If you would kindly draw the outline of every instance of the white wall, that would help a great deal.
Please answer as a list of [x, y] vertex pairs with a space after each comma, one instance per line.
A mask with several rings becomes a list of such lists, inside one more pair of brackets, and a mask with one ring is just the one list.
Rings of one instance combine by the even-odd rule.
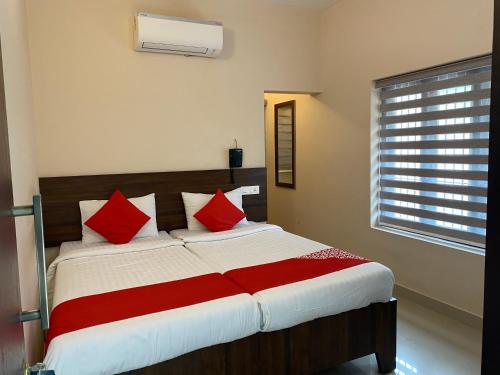
[[[227, 149], [236, 137], [245, 151], [244, 167], [264, 167], [264, 134], [262, 93], [265, 89], [312, 90], [317, 86], [317, 69], [319, 38], [319, 11], [298, 7], [291, 7], [260, 0], [167, 1], [163, 0], [27, 0], [33, 73], [35, 115], [38, 137], [38, 168], [41, 176], [76, 175], [83, 174], [227, 168]], [[138, 10], [197, 19], [223, 21], [225, 29], [225, 47], [221, 58], [214, 59], [136, 52], [132, 49], [133, 29], [133, 16]]]
[[[31, 76], [27, 31], [25, 2], [18, 0], [5, 0], [0, 2], [0, 33], [2, 40], [2, 51], [5, 87], [12, 179], [15, 205], [26, 205], [32, 203], [32, 197], [38, 190], [38, 183], [36, 163], [36, 146], [35, 142], [32, 105]], [[20, 277], [21, 301], [23, 310], [38, 309], [38, 291], [34, 242], [34, 229], [32, 217], [16, 218], [16, 231]], [[41, 357], [41, 334], [39, 322], [24, 323], [24, 331], [26, 344], [27, 360], [31, 363]]]
[[[297, 190], [269, 189], [270, 218], [292, 230], [320, 241], [348, 249], [384, 263], [395, 271], [397, 283], [433, 298], [477, 315], [482, 315], [484, 257], [376, 230], [370, 227], [370, 125], [371, 91], [373, 80], [481, 54], [491, 52], [493, 7], [493, 0], [341, 0], [323, 14], [321, 25], [321, 78], [323, 94], [316, 98], [303, 98], [298, 102], [297, 145]], [[272, 144], [268, 142], [268, 168], [272, 169]]]

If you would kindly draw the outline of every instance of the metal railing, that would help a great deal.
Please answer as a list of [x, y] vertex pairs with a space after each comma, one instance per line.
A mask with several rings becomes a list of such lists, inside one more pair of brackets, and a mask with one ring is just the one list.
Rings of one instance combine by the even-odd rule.
[[35, 195], [33, 198], [33, 205], [27, 206], [18, 206], [14, 207], [3, 214], [11, 217], [34, 216], [36, 253], [40, 306], [39, 310], [23, 311], [18, 314], [18, 321], [23, 322], [41, 319], [41, 326], [43, 330], [48, 330], [49, 326], [48, 296], [47, 291], [46, 267], [45, 252], [43, 224], [41, 195]]

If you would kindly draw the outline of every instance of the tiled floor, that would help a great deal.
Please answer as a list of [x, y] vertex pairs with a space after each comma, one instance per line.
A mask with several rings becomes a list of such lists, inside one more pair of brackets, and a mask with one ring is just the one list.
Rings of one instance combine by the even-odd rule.
[[[398, 299], [398, 319], [397, 368], [394, 373], [398, 375], [480, 375], [481, 335], [480, 330], [475, 329], [405, 299]], [[378, 374], [375, 355], [359, 359], [337, 367], [334, 371], [328, 371], [325, 375], [366, 375]]]

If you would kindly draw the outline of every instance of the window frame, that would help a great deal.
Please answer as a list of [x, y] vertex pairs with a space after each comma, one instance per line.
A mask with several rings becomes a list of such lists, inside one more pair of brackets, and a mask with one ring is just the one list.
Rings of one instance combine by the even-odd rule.
[[380, 121], [381, 116], [380, 105], [380, 91], [382, 87], [424, 79], [439, 75], [453, 73], [473, 69], [476, 67], [478, 61], [489, 59], [491, 66], [491, 54], [486, 54], [414, 71], [408, 73], [400, 74], [372, 81], [371, 97], [370, 120], [371, 124], [370, 161], [371, 166], [370, 171], [370, 220], [371, 228], [388, 233], [410, 238], [475, 254], [484, 255], [485, 248], [465, 243], [459, 239], [421, 230], [384, 223], [380, 223], [381, 211], [380, 206], [382, 199], [378, 196], [381, 190], [380, 183], [382, 176], [380, 172], [381, 165], [380, 132], [382, 125]]

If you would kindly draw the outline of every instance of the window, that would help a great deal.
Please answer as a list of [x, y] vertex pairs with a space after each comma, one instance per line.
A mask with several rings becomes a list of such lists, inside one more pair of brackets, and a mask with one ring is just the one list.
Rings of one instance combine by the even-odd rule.
[[376, 81], [375, 85], [377, 102], [376, 137], [374, 144], [375, 179], [373, 185], [375, 190], [372, 216], [377, 227], [390, 228], [475, 247], [482, 251], [485, 245], [486, 223], [487, 186], [491, 71], [491, 55], [476, 58]]

